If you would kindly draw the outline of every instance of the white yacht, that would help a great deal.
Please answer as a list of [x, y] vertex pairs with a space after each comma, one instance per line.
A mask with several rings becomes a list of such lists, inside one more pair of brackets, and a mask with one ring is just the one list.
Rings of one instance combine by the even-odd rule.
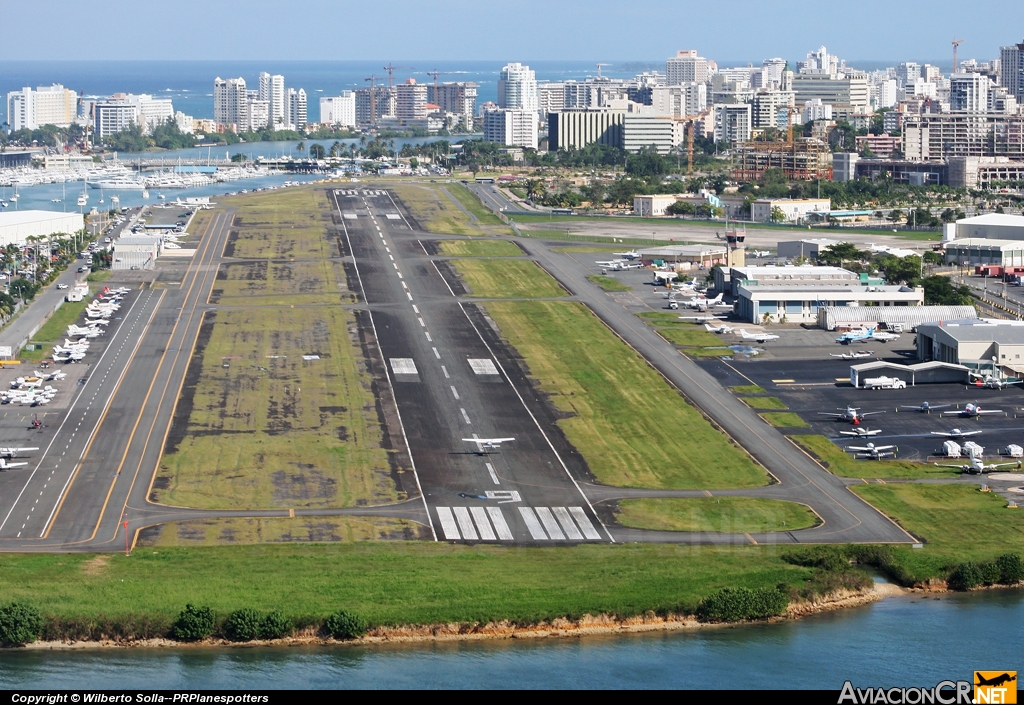
[[126, 176], [117, 176], [112, 178], [99, 180], [99, 181], [89, 183], [89, 187], [113, 190], [145, 190], [146, 186], [144, 182], [138, 181]]

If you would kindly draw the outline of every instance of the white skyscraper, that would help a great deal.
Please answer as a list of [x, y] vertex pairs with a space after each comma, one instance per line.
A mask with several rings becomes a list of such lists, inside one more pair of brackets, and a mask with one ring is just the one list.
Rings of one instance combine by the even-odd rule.
[[502, 68], [498, 84], [498, 104], [500, 108], [534, 112], [538, 111], [537, 85], [535, 72], [515, 61]]
[[[292, 88], [288, 88], [286, 94], [286, 121], [288, 129], [300, 131], [304, 129], [307, 123], [307, 97], [305, 91], [301, 88], [297, 90]], [[353, 120], [354, 118], [354, 97], [353, 99]]]
[[356, 127], [356, 96], [354, 91], [342, 91], [339, 96], [325, 97], [320, 97], [320, 123], [344, 127]]
[[706, 59], [698, 56], [696, 50], [679, 50], [676, 56], [666, 60], [666, 75], [668, 85], [678, 85], [686, 83], [705, 83], [708, 79], [708, 63]]
[[535, 149], [538, 147], [538, 128], [536, 112], [514, 109], [485, 110], [483, 117], [483, 129], [485, 141], [511, 146], [517, 146]]
[[950, 76], [950, 111], [984, 112], [988, 110], [988, 98], [990, 79], [986, 76], [979, 73], [955, 73]]
[[34, 90], [28, 87], [7, 94], [7, 120], [12, 130], [29, 129], [37, 129], [43, 125], [50, 124], [60, 127], [68, 127], [76, 117], [78, 93], [58, 84], [50, 86], [41, 86]]
[[289, 117], [286, 104], [285, 80], [283, 75], [271, 75], [266, 72], [261, 72], [259, 76], [259, 85], [258, 96], [259, 100], [268, 102], [269, 126], [273, 129], [284, 129]]
[[224, 79], [217, 77], [214, 84], [214, 121], [219, 124], [226, 125], [235, 125], [244, 130], [248, 125], [248, 94], [244, 78]]

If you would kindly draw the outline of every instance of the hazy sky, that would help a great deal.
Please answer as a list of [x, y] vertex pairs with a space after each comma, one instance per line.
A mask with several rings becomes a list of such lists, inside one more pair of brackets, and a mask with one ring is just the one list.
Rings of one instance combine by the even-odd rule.
[[529, 58], [535, 60], [662, 61], [680, 48], [697, 48], [705, 57], [721, 60], [753, 60], [775, 56], [794, 59], [823, 44], [833, 53], [850, 60], [951, 60], [950, 40], [956, 35], [964, 40], [959, 56], [984, 60], [997, 56], [1000, 45], [1024, 41], [1024, 3], [1020, 0], [854, 0], [845, 2], [794, 0], [748, 2], [743, 0], [505, 0], [389, 1], [307, 0], [173, 0], [165, 3], [148, 0], [42, 0], [0, 0], [0, 61], [22, 59], [271, 59], [512, 60]]

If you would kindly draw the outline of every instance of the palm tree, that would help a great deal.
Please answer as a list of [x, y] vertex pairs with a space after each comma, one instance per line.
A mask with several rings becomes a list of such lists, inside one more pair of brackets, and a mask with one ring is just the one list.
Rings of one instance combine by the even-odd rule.
[[330, 154], [333, 158], [339, 156], [340, 152], [343, 148], [340, 142], [336, 140], [331, 146], [330, 150]]
[[325, 154], [324, 146], [318, 143], [314, 143], [309, 149], [309, 155], [312, 159], [319, 160], [324, 158]]
[[304, 141], [300, 141], [296, 147], [297, 151], [301, 153], [305, 151], [305, 145]]

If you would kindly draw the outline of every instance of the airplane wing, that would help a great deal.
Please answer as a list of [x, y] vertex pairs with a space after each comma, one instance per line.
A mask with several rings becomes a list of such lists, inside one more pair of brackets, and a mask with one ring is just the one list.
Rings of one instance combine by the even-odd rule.
[[859, 447], [849, 446], [845, 449], [848, 451], [865, 452], [870, 452], [871, 449], [866, 447]]
[[860, 416], [864, 416], [885, 413], [885, 411], [876, 411], [874, 412], [866, 412], [860, 413]]
[[988, 469], [994, 469], [1004, 467], [1011, 467], [1011, 466], [1020, 468], [1018, 467], [1022, 466], [1020, 462], [1015, 462], [1011, 463], [1005, 463], [986, 465], [985, 467]]
[[876, 446], [874, 450], [878, 452], [887, 451], [896, 447], [892, 445], [887, 445], [889, 446]]
[[960, 415], [964, 413], [964, 411], [962, 410], [955, 410], [951, 411], [945, 411], [941, 412], [941, 415]]
[[978, 410], [974, 412], [980, 415], [989, 414], [1004, 414], [1005, 412], [1001, 410]]
[[832, 413], [826, 412], [818, 412], [819, 415], [826, 415], [838, 418], [842, 418], [843, 414]]
[[933, 463], [934, 466], [939, 467], [951, 468], [958, 469], [962, 471], [966, 468], [971, 467], [968, 465], [957, 465], [945, 464]]

